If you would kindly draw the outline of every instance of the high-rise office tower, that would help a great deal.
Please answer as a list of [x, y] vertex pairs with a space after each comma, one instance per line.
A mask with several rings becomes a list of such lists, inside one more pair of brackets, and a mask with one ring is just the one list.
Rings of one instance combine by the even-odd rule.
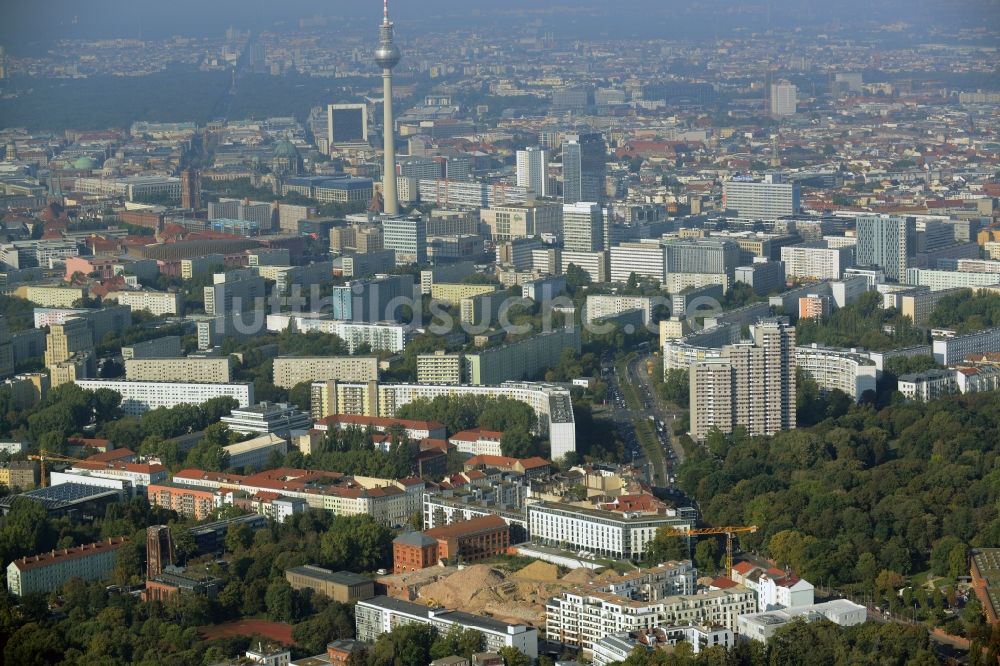
[[181, 207], [185, 209], [197, 210], [201, 208], [201, 180], [200, 173], [195, 170], [185, 169], [180, 173], [181, 183]]
[[602, 210], [599, 204], [592, 202], [577, 202], [564, 204], [563, 209], [563, 227], [564, 249], [569, 252], [596, 252], [604, 249], [604, 227]]
[[585, 133], [587, 134], [565, 135], [562, 146], [563, 178], [563, 203], [574, 203], [583, 201], [600, 203], [604, 198], [606, 166], [606, 146], [602, 133]]
[[548, 151], [540, 147], [530, 147], [524, 150], [517, 151], [517, 186], [526, 187], [540, 197], [544, 197], [549, 195], [547, 168], [550, 155]]
[[350, 144], [368, 144], [368, 110], [366, 104], [330, 104], [327, 108], [327, 130], [328, 144], [331, 148], [335, 145]]
[[8, 75], [7, 70], [7, 62], [6, 51], [4, 46], [0, 46], [0, 80], [6, 79]]
[[796, 86], [787, 81], [783, 80], [772, 84], [770, 88], [770, 108], [771, 116], [777, 118], [787, 116], [795, 115], [797, 107], [797, 90]]
[[896, 281], [902, 280], [905, 276], [909, 257], [916, 254], [916, 218], [884, 215], [859, 216], [856, 221], [856, 262], [858, 266], [877, 266], [883, 269], [887, 278]]
[[171, 535], [167, 525], [156, 525], [147, 528], [147, 579], [151, 579], [162, 573], [165, 567], [173, 563], [173, 547]]
[[389, 19], [388, 0], [384, 0], [383, 22], [380, 27], [380, 38], [379, 45], [375, 52], [375, 61], [383, 71], [383, 107], [384, 111], [383, 122], [384, 151], [383, 174], [383, 188], [384, 212], [388, 215], [397, 215], [399, 211], [397, 192], [395, 147], [394, 142], [394, 123], [392, 103], [392, 69], [399, 63], [401, 56], [399, 49], [394, 43], [394, 28]]
[[418, 215], [410, 217], [396, 216], [383, 218], [382, 223], [384, 248], [394, 250], [397, 265], [414, 263], [423, 265], [427, 260], [427, 242], [426, 223], [422, 217]]
[[695, 362], [690, 369], [691, 436], [702, 441], [714, 427], [727, 434], [740, 425], [751, 435], [768, 435], [795, 427], [795, 330], [784, 319], [763, 320], [753, 327], [753, 341], [723, 347], [721, 357]]

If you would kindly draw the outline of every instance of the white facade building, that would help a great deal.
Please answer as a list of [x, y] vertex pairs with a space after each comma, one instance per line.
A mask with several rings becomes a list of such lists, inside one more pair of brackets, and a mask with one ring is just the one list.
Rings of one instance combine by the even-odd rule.
[[121, 409], [125, 415], [136, 416], [159, 407], [173, 407], [180, 404], [188, 404], [199, 405], [213, 398], [225, 396], [234, 398], [241, 408], [253, 404], [253, 385], [248, 383], [217, 384], [213, 383], [194, 383], [116, 380], [82, 379], [75, 382], [81, 388], [95, 391], [101, 388], [106, 388], [117, 392], [122, 395]]
[[867, 608], [845, 599], [837, 599], [830, 602], [766, 612], [745, 614], [738, 617], [737, 628], [738, 634], [749, 639], [765, 642], [770, 638], [782, 627], [797, 619], [809, 622], [821, 619], [826, 619], [840, 626], [852, 626], [864, 623], [867, 619]]
[[785, 265], [786, 276], [822, 280], [839, 280], [846, 268], [853, 264], [853, 247], [830, 248], [824, 240], [792, 246], [781, 247], [781, 260]]
[[866, 391], [875, 391], [878, 371], [875, 362], [863, 353], [853, 350], [841, 350], [821, 347], [815, 344], [809, 346], [795, 348], [795, 365], [802, 368], [819, 386], [821, 390], [827, 391], [839, 389], [856, 400], [860, 399]]

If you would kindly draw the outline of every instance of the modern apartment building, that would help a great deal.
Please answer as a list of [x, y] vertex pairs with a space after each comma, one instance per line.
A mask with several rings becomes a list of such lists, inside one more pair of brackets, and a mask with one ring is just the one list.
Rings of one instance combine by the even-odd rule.
[[300, 383], [324, 380], [335, 380], [347, 382], [364, 382], [378, 379], [378, 358], [374, 356], [308, 357], [298, 357], [284, 356], [273, 359], [273, 374], [275, 387], [291, 388]]
[[905, 273], [905, 280], [907, 284], [929, 287], [932, 292], [951, 289], [963, 288], [994, 287], [1000, 284], [1000, 273], [990, 272], [977, 272], [908, 268]]
[[[564, 274], [570, 272], [570, 266], [574, 266], [582, 271], [591, 282], [608, 282], [608, 253], [603, 251], [591, 252], [582, 252], [551, 250], [547, 251], [535, 250], [533, 254], [533, 264], [540, 257], [539, 253], [555, 252], [559, 262], [555, 273]], [[543, 272], [551, 272], [546, 268]]]
[[221, 315], [237, 312], [245, 312], [261, 305], [266, 297], [265, 279], [257, 275], [253, 274], [252, 270], [243, 271], [241, 270], [228, 273], [214, 273], [213, 285], [204, 287], [204, 306], [206, 314], [213, 315]]
[[234, 398], [241, 407], [246, 407], [254, 403], [253, 394], [253, 385], [248, 383], [202, 383], [85, 379], [74, 382], [83, 389], [94, 390], [105, 388], [115, 391], [122, 395], [121, 409], [125, 415], [137, 416], [159, 407], [173, 407], [179, 404], [188, 404], [199, 405], [215, 397], [228, 396]]
[[722, 348], [720, 357], [694, 363], [690, 369], [691, 437], [701, 441], [712, 429], [717, 428], [724, 433], [730, 433], [737, 426], [743, 426], [750, 435], [768, 435], [795, 427], [795, 329], [781, 320], [765, 320], [753, 327], [753, 342], [728, 345]]
[[223, 505], [223, 495], [215, 490], [203, 489], [169, 482], [153, 483], [146, 487], [147, 498], [151, 506], [157, 506], [176, 511], [180, 515], [197, 520], [203, 520], [210, 517], [215, 510]]
[[[587, 296], [583, 322], [589, 323], [621, 314], [628, 311], [639, 310], [643, 312], [643, 321], [647, 324], [651, 323], [654, 308], [659, 304], [654, 297], [597, 294]], [[667, 305], [667, 300], [663, 299], [662, 305]]]
[[477, 296], [485, 294], [491, 294], [499, 291], [499, 286], [492, 284], [443, 283], [439, 282], [432, 285], [430, 294], [433, 299], [451, 305], [459, 305], [463, 299]]
[[145, 310], [156, 316], [175, 315], [183, 315], [183, 301], [180, 293], [161, 292], [138, 290], [136, 291], [117, 291], [108, 293], [105, 299], [115, 300], [120, 304], [129, 306], [134, 311]]
[[783, 261], [768, 261], [766, 262], [756, 262], [747, 266], [743, 266], [735, 268], [734, 281], [746, 284], [752, 288], [755, 294], [765, 296], [772, 292], [784, 289], [786, 282], [786, 270]]
[[512, 625], [490, 618], [442, 608], [434, 608], [385, 596], [378, 596], [371, 599], [358, 601], [355, 610], [357, 640], [373, 642], [381, 635], [400, 625], [418, 623], [432, 626], [442, 634], [446, 634], [454, 627], [463, 630], [474, 630], [482, 634], [486, 649], [495, 652], [507, 647], [514, 647], [533, 661], [538, 655], [538, 630], [524, 625]]
[[186, 357], [129, 359], [125, 361], [126, 379], [130, 381], [180, 382], [207, 383], [227, 383], [231, 381], [231, 358], [226, 357]]
[[516, 154], [516, 169], [517, 185], [526, 188], [537, 196], [542, 197], [551, 196], [550, 188], [548, 180], [548, 164], [551, 158], [549, 151], [540, 147], [529, 147], [524, 150], [518, 150]]
[[916, 254], [916, 218], [884, 215], [867, 215], [856, 218], [856, 228], [857, 242], [855, 259], [858, 266], [877, 266], [883, 269], [888, 280], [903, 281], [906, 277], [906, 270], [908, 266], [908, 258]]
[[813, 241], [797, 245], [781, 247], [781, 260], [785, 266], [785, 276], [816, 280], [839, 280], [843, 274], [845, 269], [853, 265], [853, 247], [829, 248], [826, 241]]
[[723, 627], [735, 632], [738, 616], [756, 611], [756, 595], [744, 587], [738, 586], [723, 590], [714, 590], [697, 594], [677, 594], [648, 600], [599, 591], [567, 592], [549, 602], [546, 607], [546, 638], [580, 649], [587, 655], [592, 654], [595, 643], [615, 633], [649, 631], [659, 627], [698, 624]]
[[728, 210], [734, 210], [740, 218], [766, 220], [773, 220], [798, 214], [800, 206], [800, 186], [796, 183], [775, 183], [731, 180], [723, 183], [723, 207]]
[[122, 348], [122, 355], [124, 360], [148, 358], [174, 358], [182, 356], [181, 340], [179, 336], [164, 336]]
[[815, 344], [808, 347], [795, 347], [795, 365], [804, 371], [816, 382], [822, 391], [839, 390], [850, 396], [856, 401], [860, 400], [866, 391], [875, 391], [878, 372], [875, 363], [867, 355], [851, 350], [843, 350], [822, 347]]
[[7, 567], [7, 588], [12, 595], [20, 597], [36, 593], [48, 593], [59, 590], [71, 577], [89, 581], [101, 579], [109, 575], [115, 567], [118, 550], [125, 544], [124, 537], [111, 537], [106, 540], [70, 548], [54, 550], [50, 552], [21, 558], [10, 563]]
[[981, 331], [961, 335], [945, 336], [936, 337], [932, 342], [932, 352], [936, 363], [946, 366], [963, 361], [967, 355], [1000, 351], [1000, 328], [992, 328]]
[[479, 386], [495, 385], [510, 381], [536, 378], [548, 369], [557, 365], [565, 350], [571, 349], [579, 355], [581, 344], [581, 330], [575, 326], [539, 334], [496, 347], [488, 348], [476, 353], [453, 354], [437, 353], [418, 356], [417, 365], [418, 382], [430, 384], [467, 384]]
[[355, 323], [377, 323], [389, 321], [398, 322], [403, 305], [411, 305], [414, 294], [414, 280], [412, 275], [380, 275], [360, 280], [353, 280], [342, 286], [334, 286], [331, 293], [333, 319]]

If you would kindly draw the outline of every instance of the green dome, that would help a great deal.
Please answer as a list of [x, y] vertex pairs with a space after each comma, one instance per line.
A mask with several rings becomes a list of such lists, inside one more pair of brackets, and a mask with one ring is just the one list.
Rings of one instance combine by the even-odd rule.
[[275, 150], [274, 155], [275, 158], [295, 159], [299, 157], [299, 153], [294, 144], [287, 140], [283, 140], [278, 143]]
[[84, 156], [79, 158], [72, 163], [73, 169], [78, 170], [92, 170], [97, 169], [99, 165], [96, 160], [88, 156]]

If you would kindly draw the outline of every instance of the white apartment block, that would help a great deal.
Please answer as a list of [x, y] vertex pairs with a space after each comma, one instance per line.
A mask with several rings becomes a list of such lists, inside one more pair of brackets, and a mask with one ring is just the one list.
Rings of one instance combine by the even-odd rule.
[[825, 348], [814, 344], [810, 346], [795, 348], [795, 366], [802, 368], [819, 386], [822, 391], [841, 390], [856, 401], [860, 399], [866, 391], [875, 391], [878, 370], [875, 363], [866, 355], [854, 351]]
[[450, 445], [454, 445], [459, 453], [470, 456], [487, 455], [502, 456], [501, 441], [502, 433], [476, 429], [456, 433], [447, 439]]
[[430, 400], [439, 395], [477, 394], [491, 396], [503, 396], [523, 402], [531, 407], [537, 416], [539, 434], [548, 436], [551, 448], [551, 458], [555, 461], [576, 450], [575, 424], [570, 393], [565, 387], [533, 382], [505, 382], [498, 386], [432, 385], [409, 384], [378, 385], [378, 416], [394, 417], [398, 408], [418, 398], [426, 398]]
[[952, 365], [961, 361], [969, 354], [978, 354], [992, 352], [1000, 352], [1000, 327], [972, 333], [950, 337], [937, 337], [932, 342], [932, 351], [935, 361], [940, 365]]
[[936, 291], [957, 288], [969, 288], [974, 289], [978, 287], [995, 286], [1000, 284], [1000, 273], [992, 272], [979, 272], [957, 271], [908, 268], [906, 272], [906, 282], [913, 285], [930, 287], [931, 291]]
[[183, 301], [181, 295], [177, 293], [146, 291], [116, 291], [108, 294], [106, 298], [117, 300], [119, 304], [130, 306], [133, 312], [141, 310], [147, 310], [152, 314], [158, 316], [183, 314]]
[[821, 280], [839, 280], [847, 267], [853, 266], [854, 256], [853, 247], [828, 247], [824, 240], [792, 246], [781, 247], [781, 260], [785, 265], [785, 276]]
[[581, 649], [586, 656], [593, 653], [595, 643], [610, 635], [651, 630], [664, 625], [669, 626], [695, 624], [718, 625], [735, 632], [739, 616], [755, 612], [757, 604], [755, 593], [744, 587], [739, 586], [725, 590], [715, 590], [697, 594], [682, 594], [644, 601], [606, 592], [565, 593], [546, 604], [546, 620], [545, 635], [547, 639]]
[[626, 283], [634, 273], [637, 279], [651, 279], [663, 283], [666, 277], [666, 255], [665, 250], [659, 242], [628, 242], [612, 247], [609, 252], [610, 258], [610, 282]]
[[533, 661], [538, 657], [538, 629], [524, 625], [512, 625], [490, 618], [443, 608], [434, 608], [385, 596], [378, 596], [371, 599], [359, 601], [355, 608], [357, 640], [373, 642], [382, 634], [392, 631], [395, 627], [408, 624], [424, 624], [432, 626], [442, 634], [446, 634], [453, 628], [478, 631], [482, 636], [486, 650], [495, 652], [507, 647], [513, 647]]
[[274, 385], [283, 388], [291, 388], [300, 383], [329, 380], [348, 381], [348, 382], [378, 380], [378, 358], [374, 356], [345, 356], [341, 357], [278, 357], [273, 360], [273, 369]]
[[126, 379], [130, 381], [180, 382], [207, 383], [227, 383], [231, 381], [231, 358], [227, 357], [189, 357], [129, 359], [125, 361]]
[[[603, 251], [589, 252], [563, 251], [560, 256], [560, 273], [566, 274], [571, 264], [585, 272], [592, 282], [606, 282], [608, 278], [608, 270], [607, 253]], [[537, 256], [537, 249], [533, 254], [533, 263]]]
[[392, 322], [369, 323], [335, 320], [319, 314], [312, 316], [308, 313], [302, 315], [284, 314], [268, 314], [266, 321], [267, 330], [275, 332], [286, 331], [291, 323], [298, 332], [318, 331], [336, 335], [342, 339], [348, 347], [348, 352], [352, 354], [362, 345], [367, 345], [374, 351], [400, 352], [404, 349], [409, 337], [409, 328], [405, 325]]
[[[605, 318], [621, 314], [628, 311], [639, 310], [643, 311], [643, 322], [648, 325], [651, 321], [654, 307], [659, 304], [654, 298], [639, 296], [595, 295], [588, 295], [586, 302], [584, 320], [586, 324]], [[663, 299], [662, 304], [667, 305], [667, 300]]]
[[23, 596], [35, 593], [47, 593], [60, 589], [70, 578], [79, 578], [85, 580], [98, 580], [110, 574], [115, 566], [118, 550], [126, 541], [121, 537], [114, 537], [103, 541], [26, 557], [11, 562], [7, 567], [7, 589], [13, 596]]
[[528, 507], [528, 524], [532, 540], [543, 544], [590, 552], [598, 556], [619, 559], [638, 559], [644, 556], [647, 546], [655, 537], [656, 531], [661, 527], [669, 527], [682, 531], [690, 530], [692, 521], [673, 515], [661, 515], [636, 512], [618, 512], [568, 505], [559, 505], [541, 501]]
[[201, 383], [83, 379], [75, 382], [81, 388], [95, 391], [101, 388], [106, 388], [117, 392], [122, 395], [121, 409], [125, 415], [137, 416], [159, 407], [170, 408], [180, 404], [188, 404], [199, 405], [213, 398], [225, 396], [234, 398], [240, 407], [246, 407], [254, 403], [253, 394], [253, 385], [248, 383]]

